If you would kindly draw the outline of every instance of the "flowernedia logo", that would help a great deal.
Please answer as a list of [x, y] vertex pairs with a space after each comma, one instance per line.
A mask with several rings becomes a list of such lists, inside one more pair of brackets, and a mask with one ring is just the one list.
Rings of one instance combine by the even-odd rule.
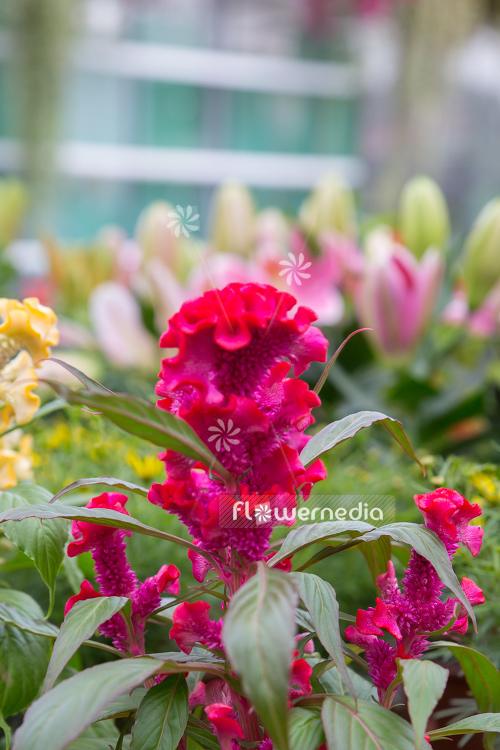
[[387, 495], [314, 495], [305, 503], [300, 503], [295, 507], [283, 502], [283, 497], [278, 496], [261, 498], [260, 503], [254, 495], [231, 498], [231, 503], [225, 503], [221, 505], [219, 521], [221, 527], [246, 528], [272, 527], [284, 524], [290, 526], [329, 521], [362, 521], [373, 526], [380, 526], [395, 521], [395, 497]]
[[196, 207], [188, 206], [184, 208], [178, 204], [175, 210], [169, 211], [168, 216], [171, 220], [168, 224], [168, 228], [173, 230], [175, 237], [179, 238], [181, 234], [186, 238], [188, 238], [192, 232], [199, 230], [199, 215], [196, 211]]
[[287, 285], [291, 286], [293, 281], [296, 285], [301, 286], [302, 282], [301, 279], [307, 279], [311, 278], [311, 274], [304, 271], [312, 266], [312, 262], [304, 262], [305, 259], [303, 253], [300, 253], [298, 259], [291, 251], [288, 255], [289, 260], [281, 260], [278, 264], [285, 267], [279, 272], [279, 276], [286, 276]]

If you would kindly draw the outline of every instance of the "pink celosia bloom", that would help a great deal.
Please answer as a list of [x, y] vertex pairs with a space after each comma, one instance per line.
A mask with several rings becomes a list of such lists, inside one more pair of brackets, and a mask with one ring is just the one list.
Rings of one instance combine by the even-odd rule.
[[144, 629], [146, 621], [149, 616], [155, 609], [161, 605], [161, 593], [169, 593], [174, 596], [178, 596], [180, 589], [180, 581], [179, 583], [180, 572], [175, 565], [170, 564], [162, 566], [156, 575], [149, 578], [138, 586], [132, 596], [132, 621], [136, 634], [141, 633]]
[[[275, 567], [275, 569], [283, 570], [285, 572], [291, 572], [292, 568], [292, 559], [293, 555], [289, 555], [291, 556], [285, 558], [278, 563]], [[275, 550], [268, 555], [264, 558], [266, 562], [276, 555]], [[303, 636], [298, 636], [301, 637]]]
[[[313, 422], [311, 410], [321, 402], [304, 382], [288, 377], [291, 362], [300, 373], [314, 360], [325, 361], [327, 343], [320, 331], [310, 326], [315, 314], [305, 308], [298, 308], [293, 317], [288, 313], [295, 305], [294, 298], [271, 287], [254, 284], [232, 284], [224, 289], [209, 292], [199, 299], [185, 304], [171, 320], [169, 329], [161, 338], [162, 345], [180, 348], [177, 356], [164, 360], [157, 392], [162, 397], [158, 403], [187, 422], [240, 484], [234, 497], [227, 494], [220, 482], [211, 477], [207, 468], [172, 451], [163, 453], [168, 479], [163, 485], [154, 484], [149, 495], [150, 501], [179, 516], [203, 548], [215, 553], [224, 547], [233, 547], [248, 561], [262, 559], [274, 524], [291, 522], [298, 490], [306, 499], [313, 483], [325, 477], [325, 468], [319, 460], [305, 470], [299, 458], [297, 436]], [[267, 504], [271, 514], [271, 523], [258, 525], [248, 518], [248, 511]], [[244, 501], [235, 518], [232, 514], [238, 498]], [[200, 577], [207, 573], [204, 566], [196, 572]]]
[[312, 666], [304, 659], [300, 659], [296, 658], [300, 652], [296, 651], [294, 653], [294, 660], [292, 664], [291, 674], [289, 682], [289, 699], [290, 703], [297, 698], [309, 695], [313, 691], [310, 682], [312, 674]]
[[95, 598], [99, 598], [104, 595], [95, 590], [92, 585], [88, 580], [84, 580], [81, 584], [80, 591], [79, 593], [70, 597], [65, 605], [64, 614], [65, 617], [68, 613], [77, 602], [84, 601]]
[[235, 717], [237, 717], [232, 707], [223, 703], [216, 703], [205, 707], [206, 714], [213, 727], [220, 744], [222, 750], [237, 750], [240, 744], [235, 741], [244, 739], [244, 733], [239, 723]]
[[[449, 625], [448, 632], [464, 633], [467, 629], [468, 621], [465, 609], [455, 597], [442, 601], [441, 596], [445, 587], [430, 562], [413, 550], [401, 590], [396, 577], [393, 564], [389, 561], [386, 573], [379, 576], [377, 581], [381, 594], [376, 600], [376, 607], [358, 611], [355, 626], [349, 626], [345, 632], [346, 637], [352, 642], [366, 650], [366, 656], [372, 678], [381, 699], [397, 673], [396, 658], [416, 658], [428, 649], [427, 635]], [[461, 543], [475, 555], [479, 554], [483, 531], [481, 527], [469, 525], [471, 520], [481, 514], [480, 506], [470, 503], [457, 492], [442, 487], [428, 494], [415, 496], [415, 502], [423, 514], [426, 526], [436, 532], [446, 547], [451, 559]], [[484, 603], [483, 593], [475, 583], [464, 577], [461, 587], [472, 606]], [[386, 634], [393, 636], [395, 645], [382, 639]]]
[[[78, 540], [68, 544], [68, 555], [72, 557], [91, 550], [95, 568], [96, 578], [101, 593], [96, 592], [88, 581], [84, 581], [79, 594], [72, 597], [67, 601], [65, 613], [78, 601], [101, 596], [125, 596], [132, 600], [131, 612], [135, 643], [130, 643], [125, 623], [120, 613], [114, 615], [99, 627], [101, 634], [112, 639], [115, 646], [125, 652], [130, 650], [135, 653], [140, 653], [140, 645], [147, 618], [161, 603], [161, 593], [168, 592], [176, 596], [179, 592], [179, 570], [173, 565], [164, 565], [156, 575], [139, 584], [135, 573], [131, 568], [126, 556], [125, 535], [130, 536], [130, 532], [108, 526], [75, 520], [72, 524], [72, 534]], [[121, 493], [104, 493], [88, 502], [86, 508], [107, 508], [129, 516], [124, 506], [129, 498]]]
[[200, 601], [194, 603], [184, 602], [175, 609], [173, 615], [173, 626], [168, 636], [176, 642], [179, 647], [184, 653], [189, 654], [196, 643], [200, 643], [208, 648], [215, 649], [223, 649], [220, 636], [222, 625], [222, 620], [212, 621], [209, 617], [210, 604], [206, 602]]
[[441, 286], [444, 266], [442, 256], [437, 249], [429, 248], [420, 261], [393, 237], [389, 230], [380, 229], [372, 233], [368, 243], [365, 271], [355, 293], [355, 303], [361, 325], [374, 329], [371, 334], [379, 350], [389, 357], [397, 358], [404, 357], [411, 353], [421, 337], [434, 309]]
[[[78, 540], [69, 544], [67, 551], [70, 557], [92, 550], [92, 555], [95, 565], [96, 578], [102, 594], [109, 596], [131, 596], [137, 586], [137, 579], [126, 558], [124, 536], [130, 536], [131, 532], [107, 526], [80, 521], [72, 521], [72, 534]], [[103, 494], [93, 499], [87, 504], [87, 508], [102, 508], [112, 510], [129, 515], [124, 506], [128, 499], [125, 495], [113, 492]]]

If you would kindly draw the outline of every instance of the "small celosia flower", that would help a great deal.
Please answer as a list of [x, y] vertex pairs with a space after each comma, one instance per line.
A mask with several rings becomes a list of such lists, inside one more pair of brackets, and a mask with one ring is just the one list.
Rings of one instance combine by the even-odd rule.
[[190, 654], [193, 646], [199, 643], [211, 649], [223, 649], [221, 637], [222, 620], [214, 621], [210, 619], [208, 613], [210, 609], [209, 603], [202, 601], [192, 603], [184, 602], [175, 609], [173, 615], [173, 626], [168, 636], [176, 642], [179, 648], [186, 654]]
[[235, 740], [244, 740], [244, 732], [236, 718], [236, 715], [232, 707], [223, 703], [218, 703], [207, 706], [205, 710], [208, 718], [220, 743], [221, 750], [232, 750], [240, 745]]
[[[136, 574], [131, 568], [126, 556], [125, 535], [130, 536], [130, 532], [108, 526], [81, 521], [72, 521], [72, 533], [76, 540], [68, 545], [67, 553], [71, 557], [91, 550], [95, 567], [96, 579], [100, 588], [100, 593], [95, 591], [89, 582], [84, 581], [80, 593], [70, 598], [66, 604], [65, 615], [77, 601], [102, 596], [124, 596], [131, 599], [131, 615], [133, 630], [133, 643], [120, 612], [114, 615], [99, 627], [101, 634], [112, 639], [115, 647], [125, 652], [129, 651], [135, 655], [144, 653], [143, 635], [147, 619], [161, 603], [161, 593], [168, 592], [176, 596], [179, 592], [179, 571], [175, 565], [164, 565], [155, 576], [150, 577], [143, 583], [138, 582]], [[121, 493], [104, 493], [88, 502], [86, 508], [101, 508], [116, 511], [125, 515], [129, 515], [124, 506], [129, 498]]]
[[[418, 657], [429, 647], [428, 634], [449, 627], [447, 632], [465, 633], [469, 622], [465, 609], [455, 597], [442, 601], [441, 596], [445, 587], [434, 568], [428, 560], [413, 551], [401, 590], [397, 581], [393, 564], [389, 561], [386, 573], [379, 576], [377, 582], [381, 595], [376, 601], [376, 607], [358, 611], [355, 625], [347, 628], [345, 634], [349, 640], [366, 651], [366, 657], [374, 684], [378, 689], [381, 700], [397, 673], [397, 658], [405, 659]], [[436, 532], [446, 547], [451, 560], [460, 543], [469, 548], [474, 556], [480, 552], [483, 530], [479, 527], [469, 525], [471, 520], [481, 514], [479, 506], [469, 502], [457, 492], [442, 487], [431, 493], [415, 496], [415, 502], [422, 512], [426, 526]], [[484, 603], [483, 593], [475, 583], [465, 577], [460, 585], [472, 606]], [[382, 639], [386, 634], [392, 636], [395, 645]]]

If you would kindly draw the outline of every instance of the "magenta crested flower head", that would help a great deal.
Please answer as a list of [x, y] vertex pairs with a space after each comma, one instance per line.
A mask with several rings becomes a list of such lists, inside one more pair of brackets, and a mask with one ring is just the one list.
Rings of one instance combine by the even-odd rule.
[[[358, 610], [355, 625], [347, 627], [345, 634], [350, 641], [366, 650], [366, 657], [374, 683], [382, 700], [397, 674], [397, 659], [417, 658], [429, 648], [427, 637], [434, 632], [465, 633], [468, 626], [467, 612], [457, 598], [451, 597], [443, 601], [442, 594], [445, 587], [431, 563], [413, 550], [401, 589], [396, 577], [393, 563], [389, 561], [386, 573], [379, 575], [377, 579], [380, 595], [376, 600], [376, 606], [365, 610]], [[441, 488], [427, 494], [415, 496], [415, 502], [422, 512], [427, 527], [436, 532], [444, 543], [451, 559], [461, 543], [475, 555], [480, 551], [483, 528], [469, 525], [471, 521], [481, 513], [479, 506], [470, 503], [456, 491]], [[485, 599], [482, 591], [474, 582], [463, 577], [461, 587], [472, 607], [484, 603]]]
[[[72, 535], [77, 541], [71, 542], [68, 546], [67, 553], [70, 558], [93, 549], [105, 543], [106, 539], [116, 534], [116, 529], [110, 526], [101, 525], [82, 521], [72, 521]], [[91, 509], [98, 508], [117, 511], [126, 515], [130, 515], [124, 506], [129, 499], [125, 495], [113, 492], [111, 493], [104, 493], [99, 496], [94, 498], [88, 503], [86, 507]], [[131, 532], [123, 531], [120, 533], [130, 536]]]
[[174, 392], [185, 404], [194, 389], [205, 397], [207, 402], [216, 403], [223, 401], [231, 394], [242, 396], [255, 396], [263, 380], [273, 365], [286, 359], [294, 365], [296, 375], [300, 375], [312, 361], [326, 362], [327, 342], [322, 333], [310, 324], [316, 320], [316, 315], [309, 308], [299, 307], [294, 314], [289, 313], [296, 305], [295, 297], [267, 285], [232, 283], [220, 290], [211, 290], [199, 298], [185, 303], [169, 322], [169, 327], [160, 340], [160, 347], [180, 349], [177, 355], [164, 360], [156, 392], [169, 400]]
[[[160, 458], [165, 462], [167, 481], [162, 485], [154, 483], [149, 494], [150, 501], [177, 515], [186, 525], [200, 547], [216, 554], [228, 546], [248, 562], [262, 559], [268, 550], [269, 539], [274, 525], [292, 523], [298, 495], [306, 500], [313, 484], [327, 476], [322, 461], [317, 461], [306, 469], [300, 461], [299, 452], [309, 438], [302, 433], [313, 421], [311, 410], [320, 404], [319, 398], [304, 382], [290, 376], [292, 364], [298, 375], [313, 361], [326, 361], [327, 341], [319, 330], [311, 326], [316, 317], [308, 308], [297, 307], [294, 298], [269, 286], [256, 284], [231, 284], [221, 290], [212, 290], [196, 300], [185, 303], [169, 323], [169, 328], [160, 341], [161, 346], [179, 348], [178, 355], [163, 360], [157, 391], [160, 407], [168, 410], [188, 423], [234, 478], [237, 489], [231, 496], [205, 466], [168, 449]], [[205, 571], [199, 569], [196, 575], [203, 576]]]
[[415, 501], [423, 515], [426, 526], [437, 533], [444, 542], [459, 543], [468, 548], [474, 557], [478, 555], [482, 545], [483, 531], [482, 527], [469, 525], [472, 520], [481, 515], [481, 509], [478, 504], [470, 503], [456, 491], [445, 488], [439, 488], [430, 493], [415, 496]]

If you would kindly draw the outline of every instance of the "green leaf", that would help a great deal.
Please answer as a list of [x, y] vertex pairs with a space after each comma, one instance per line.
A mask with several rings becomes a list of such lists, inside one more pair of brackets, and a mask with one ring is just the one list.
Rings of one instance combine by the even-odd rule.
[[371, 542], [385, 536], [390, 536], [393, 540], [409, 545], [420, 555], [428, 560], [436, 570], [441, 580], [455, 595], [464, 606], [475, 625], [476, 619], [472, 607], [461, 587], [452, 566], [446, 547], [435, 532], [420, 524], [402, 522], [384, 526], [369, 532], [360, 537], [361, 541]]
[[[40, 629], [45, 625], [42, 612], [35, 600], [23, 592], [5, 589], [0, 589], [0, 594], [2, 621], [0, 625], [0, 712], [5, 718], [21, 711], [37, 696], [48, 662], [50, 645], [46, 637], [34, 634], [26, 627], [31, 623]], [[47, 623], [46, 628], [53, 628]], [[30, 619], [35, 617], [37, 621]]]
[[317, 750], [321, 744], [325, 742], [325, 737], [320, 714], [297, 707], [291, 710], [289, 714], [289, 720], [290, 726], [289, 730], [290, 744], [290, 750]]
[[479, 652], [467, 646], [446, 641], [432, 642], [432, 647], [446, 647], [452, 652], [462, 668], [469, 686], [481, 712], [500, 712], [500, 673], [489, 659]]
[[403, 429], [401, 422], [380, 412], [362, 411], [345, 417], [327, 426], [314, 435], [312, 437], [302, 451], [300, 457], [302, 462], [306, 467], [327, 451], [344, 441], [352, 437], [362, 429], [366, 428], [375, 423], [381, 424], [395, 439], [409, 456], [420, 465], [425, 477], [425, 468], [417, 457], [406, 434]]
[[339, 672], [346, 683], [354, 698], [356, 694], [345, 661], [339, 627], [339, 609], [335, 591], [329, 583], [315, 575], [306, 573], [293, 573], [294, 577], [298, 582], [300, 596], [310, 614], [314, 628], [319, 639], [334, 662]]
[[100, 485], [110, 486], [119, 489], [128, 490], [147, 498], [148, 493], [148, 489], [130, 482], [105, 475], [94, 478], [84, 478], [76, 480], [62, 489], [55, 495], [51, 498], [50, 503], [58, 502], [56, 501], [65, 494], [81, 487]]
[[[116, 746], [117, 738], [116, 736], [111, 736], [107, 737], [82, 737], [77, 739], [69, 745], [68, 745], [66, 750], [109, 750]], [[128, 750], [129, 746], [129, 738], [126, 738], [122, 746], [122, 750]]]
[[500, 733], [500, 713], [486, 713], [468, 717], [446, 727], [441, 728], [428, 732], [432, 740], [444, 737], [463, 734], [489, 732]]
[[132, 517], [116, 511], [99, 508], [91, 509], [54, 504], [52, 505], [42, 505], [24, 506], [0, 513], [0, 523], [7, 521], [20, 521], [26, 518], [36, 518], [45, 520], [62, 518], [72, 520], [83, 521], [132, 531], [142, 534], [159, 538], [193, 550], [211, 560], [211, 555], [200, 548], [183, 539], [146, 525]]
[[81, 644], [92, 636], [100, 625], [122, 609], [128, 600], [128, 597], [104, 597], [76, 603], [68, 613], [62, 624], [54, 646], [43, 687], [43, 692], [50, 690], [57, 678], [73, 655], [77, 651]]
[[313, 544], [319, 543], [331, 537], [350, 531], [367, 532], [374, 529], [374, 526], [361, 521], [330, 521], [328, 522], [316, 523], [304, 525], [292, 530], [283, 541], [280, 550], [267, 562], [268, 566], [273, 567], [279, 562], [285, 558]]
[[175, 674], [167, 677], [161, 682], [150, 689], [140, 704], [132, 733], [131, 750], [176, 750], [185, 729], [189, 713], [187, 684], [183, 675]]
[[120, 696], [130, 691], [152, 675], [161, 667], [161, 663], [150, 657], [137, 657], [100, 664], [77, 674], [61, 683], [33, 703], [26, 712], [23, 723], [14, 735], [13, 750], [39, 750], [44, 747], [53, 750], [63, 750], [72, 741], [76, 739], [87, 726], [94, 722], [102, 711]]
[[[4, 530], [6, 536], [25, 554], [34, 562], [43, 580], [49, 588], [50, 599], [49, 608], [49, 615], [52, 608], [54, 598], [56, 577], [64, 556], [64, 549], [68, 536], [68, 524], [61, 519], [56, 519], [44, 524], [33, 518], [21, 524], [5, 523]], [[48, 503], [51, 497], [49, 491], [35, 485], [21, 484], [6, 492], [0, 493], [0, 509], [7, 512], [26, 505], [28, 503], [35, 506], [40, 503]]]
[[25, 615], [13, 606], [4, 602], [0, 602], [0, 621], [7, 624], [12, 625], [25, 632], [45, 637], [56, 638], [59, 630], [53, 625], [45, 620], [40, 618], [34, 619]]
[[287, 721], [288, 686], [292, 656], [295, 644], [295, 616], [298, 594], [295, 582], [289, 574], [271, 569], [259, 562], [256, 574], [239, 589], [232, 599], [227, 612], [223, 630], [223, 639], [233, 667], [241, 678], [244, 692], [251, 700], [267, 731], [280, 750], [288, 750]]
[[434, 662], [427, 660], [411, 659], [413, 660], [404, 660], [400, 662], [402, 668], [403, 684], [408, 700], [408, 709], [413, 727], [415, 731], [415, 750], [420, 750], [429, 718], [443, 694], [447, 683], [449, 672]]
[[124, 695], [117, 699], [107, 706], [107, 708], [98, 715], [97, 720], [98, 721], [120, 717], [127, 716], [132, 712], [137, 711], [140, 703], [146, 694], [147, 690], [144, 688], [140, 687], [135, 689], [132, 693]]
[[[321, 684], [328, 693], [339, 695], [346, 695], [349, 689], [346, 683], [342, 678], [336, 667], [333, 667], [327, 671], [322, 673], [318, 678]], [[371, 696], [376, 697], [376, 689], [371, 681], [348, 667], [347, 668], [357, 698], [363, 700], [370, 700]]]
[[186, 734], [200, 744], [202, 748], [206, 748], [208, 750], [220, 750], [220, 745], [216, 737], [205, 727], [201, 721], [190, 715], [186, 729]]
[[[337, 696], [333, 698], [326, 698], [323, 704], [322, 715], [323, 725], [327, 741], [327, 750], [389, 750], [414, 750], [415, 737], [411, 725], [395, 714], [372, 701], [368, 702], [358, 700], [357, 708], [352, 698], [344, 696]], [[424, 741], [423, 748], [431, 749], [428, 743]]]
[[143, 399], [129, 394], [113, 393], [74, 368], [71, 368], [59, 360], [52, 360], [69, 370], [87, 387], [83, 390], [73, 391], [63, 384], [52, 381], [47, 381], [52, 388], [69, 404], [85, 406], [99, 412], [124, 431], [141, 438], [158, 446], [176, 451], [195, 460], [202, 462], [218, 474], [232, 489], [235, 481], [187, 422]]
[[376, 541], [362, 543], [358, 548], [365, 559], [367, 563], [373, 583], [377, 586], [377, 579], [379, 575], [387, 572], [387, 566], [391, 558], [392, 547], [390, 537], [384, 536]]

